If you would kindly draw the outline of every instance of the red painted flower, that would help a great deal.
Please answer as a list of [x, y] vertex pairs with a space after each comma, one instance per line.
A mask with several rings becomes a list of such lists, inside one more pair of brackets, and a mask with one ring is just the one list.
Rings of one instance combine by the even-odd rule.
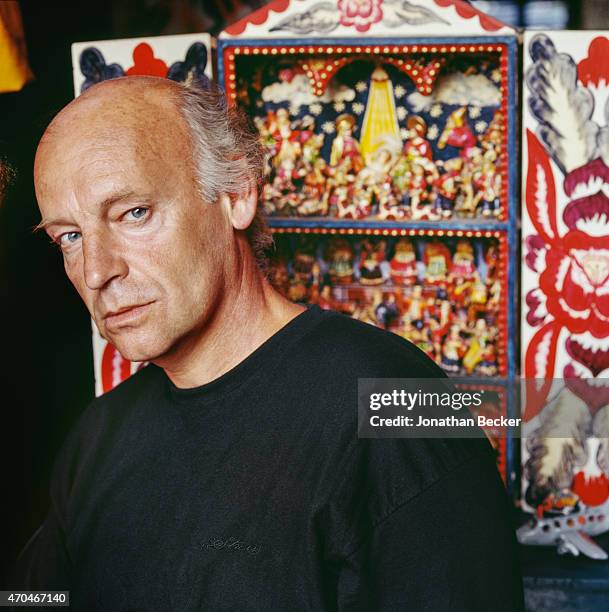
[[354, 26], [358, 32], [367, 32], [373, 24], [379, 22], [383, 16], [381, 5], [383, 0], [338, 0], [338, 8], [340, 15], [340, 23], [345, 26]]
[[526, 197], [527, 213], [537, 233], [528, 236], [525, 242], [524, 259], [528, 267], [539, 275], [539, 286], [526, 294], [525, 301], [528, 308], [527, 321], [532, 327], [539, 327], [528, 347], [525, 360], [525, 374], [531, 377], [550, 378], [554, 375], [557, 342], [562, 329], [568, 332], [565, 347], [569, 357], [577, 363], [579, 369], [565, 370], [564, 378], [576, 376], [583, 365], [594, 378], [609, 367], [609, 348], [605, 339], [609, 338], [609, 233], [607, 229], [609, 218], [609, 167], [598, 157], [565, 175], [564, 190], [569, 200], [562, 212], [560, 226], [557, 208], [556, 188], [548, 155], [535, 135], [528, 130], [529, 169], [527, 174]]
[[568, 232], [562, 239], [561, 245], [547, 250], [545, 260], [546, 266], [540, 277], [540, 287], [546, 298], [547, 312], [572, 333], [579, 334], [587, 331], [597, 338], [603, 338], [609, 335], [609, 241], [607, 236], [594, 237], [577, 230]]

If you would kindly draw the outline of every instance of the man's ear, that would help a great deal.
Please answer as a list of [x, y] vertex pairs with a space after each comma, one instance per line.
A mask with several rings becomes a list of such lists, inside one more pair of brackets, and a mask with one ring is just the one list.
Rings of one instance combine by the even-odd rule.
[[244, 230], [249, 227], [256, 213], [258, 196], [255, 182], [250, 180], [249, 187], [238, 194], [228, 196], [229, 204], [229, 213], [231, 222], [234, 228], [238, 230]]

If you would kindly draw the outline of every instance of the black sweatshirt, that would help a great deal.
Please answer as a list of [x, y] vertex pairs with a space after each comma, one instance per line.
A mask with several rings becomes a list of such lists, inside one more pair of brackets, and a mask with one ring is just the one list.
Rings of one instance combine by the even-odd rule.
[[51, 484], [51, 509], [45, 522], [22, 553], [18, 572], [22, 589], [70, 589], [73, 610], [380, 610], [479, 611], [520, 610], [522, 593], [507, 499], [487, 440], [357, 439], [357, 377], [428, 378], [443, 375], [437, 366], [415, 346], [397, 336], [314, 305], [288, 323], [236, 367], [208, 384], [192, 389], [178, 389], [158, 366], [150, 365], [89, 406], [69, 436], [56, 463]]

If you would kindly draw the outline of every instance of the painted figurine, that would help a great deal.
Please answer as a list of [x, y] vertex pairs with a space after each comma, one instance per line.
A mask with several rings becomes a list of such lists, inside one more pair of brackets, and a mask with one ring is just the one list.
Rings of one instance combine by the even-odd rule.
[[421, 285], [414, 285], [411, 296], [407, 303], [407, 310], [404, 317], [413, 324], [416, 321], [423, 321], [425, 313], [425, 300], [423, 296], [423, 289]]
[[413, 115], [408, 118], [407, 126], [410, 136], [404, 145], [403, 151], [407, 159], [412, 160], [421, 158], [425, 158], [433, 163], [433, 155], [431, 146], [426, 137], [428, 129], [425, 120], [421, 117], [417, 115]]
[[346, 157], [339, 165], [327, 167], [328, 178], [322, 204], [322, 213], [340, 217], [348, 216], [353, 214], [354, 207], [351, 206], [350, 198], [355, 178], [352, 167], [350, 157]]
[[360, 254], [360, 283], [366, 285], [378, 285], [384, 283], [386, 279], [383, 272], [382, 264], [385, 260], [385, 243], [382, 241], [375, 245], [366, 240], [362, 245], [362, 251]]
[[438, 147], [441, 151], [448, 145], [459, 149], [462, 157], [468, 157], [472, 148], [477, 146], [477, 139], [470, 127], [466, 119], [467, 107], [463, 106], [450, 114], [446, 122], [445, 128], [438, 141]]
[[453, 373], [459, 373], [461, 366], [461, 359], [464, 352], [465, 346], [460, 334], [460, 329], [458, 325], [452, 325], [442, 347], [440, 365], [446, 372]]
[[480, 171], [474, 175], [474, 184], [478, 191], [474, 199], [474, 208], [481, 206], [482, 215], [486, 217], [501, 215], [501, 204], [500, 200], [501, 192], [501, 177], [496, 168], [495, 163], [495, 153], [491, 151], [486, 154]]
[[389, 263], [390, 274], [394, 284], [404, 286], [410, 286], [414, 285], [418, 277], [417, 262], [414, 248], [411, 241], [407, 238], [400, 238], [395, 245], [395, 252]]
[[390, 293], [375, 307], [375, 314], [380, 326], [389, 330], [399, 317], [399, 311], [396, 302], [395, 294]]
[[335, 121], [336, 129], [336, 135], [332, 144], [330, 159], [330, 165], [334, 167], [339, 166], [344, 159], [349, 158], [351, 162], [351, 167], [355, 175], [363, 168], [363, 163], [360, 151], [359, 143], [353, 135], [355, 124], [355, 119], [352, 115], [344, 113], [338, 116]]
[[302, 203], [297, 209], [299, 214], [305, 216], [319, 214], [324, 214], [324, 195], [326, 184], [326, 162], [321, 156], [315, 159], [311, 169], [304, 178], [304, 183], [302, 193]]
[[442, 217], [447, 218], [452, 216], [459, 190], [461, 179], [461, 171], [463, 166], [463, 162], [462, 158], [454, 158], [446, 161], [443, 165], [444, 172], [440, 174], [434, 185], [436, 190], [435, 208]]
[[331, 242], [328, 252], [328, 257], [330, 261], [328, 271], [332, 284], [350, 284], [353, 280], [353, 271], [354, 255], [352, 247], [347, 240], [339, 238]]
[[456, 278], [461, 278], [467, 281], [473, 281], [477, 274], [477, 270], [474, 261], [474, 253], [472, 245], [466, 238], [458, 241], [452, 260], [450, 272], [450, 280], [454, 280]]
[[447, 246], [439, 242], [431, 242], [426, 247], [424, 253], [423, 260], [426, 266], [424, 275], [425, 283], [437, 286], [446, 286], [448, 274], [448, 268], [450, 260], [450, 252]]
[[463, 358], [463, 366], [468, 374], [472, 374], [478, 365], [482, 360], [486, 350], [486, 346], [490, 338], [490, 334], [485, 318], [478, 318], [475, 323], [470, 344]]

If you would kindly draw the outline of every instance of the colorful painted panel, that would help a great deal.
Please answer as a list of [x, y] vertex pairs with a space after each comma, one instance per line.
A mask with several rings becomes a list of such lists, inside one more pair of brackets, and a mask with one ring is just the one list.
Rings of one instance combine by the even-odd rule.
[[[594, 380], [609, 377], [609, 135], [609, 38], [606, 32], [528, 32], [525, 37], [525, 74], [523, 131], [522, 282], [522, 368], [524, 376], [541, 380], [528, 394], [537, 399], [528, 402], [522, 451], [523, 469], [522, 489], [524, 508], [540, 513], [556, 511], [555, 505], [568, 498], [586, 506], [597, 506], [609, 499], [609, 468], [607, 440], [609, 433], [609, 403]], [[559, 397], [552, 397], [551, 377], [577, 379], [577, 384], [562, 385]], [[553, 430], [572, 431], [570, 437], [552, 437]]]
[[225, 49], [225, 83], [234, 100], [252, 117], [267, 151], [267, 183], [262, 197], [265, 210], [270, 217], [391, 221], [506, 220], [508, 213], [508, 132], [511, 128], [508, 115], [508, 46], [503, 44], [417, 45], [379, 46], [248, 46]]
[[509, 34], [515, 32], [512, 28], [483, 13], [464, 0], [327, 0], [323, 2], [316, 0], [272, 0], [260, 9], [233, 24], [220, 34], [220, 38], [299, 38], [379, 36], [454, 36], [457, 31], [461, 36]]
[[184, 35], [123, 39], [77, 43], [72, 45], [72, 58], [75, 94], [78, 95], [94, 84], [105, 80], [122, 76], [130, 76], [143, 75], [169, 78], [176, 81], [188, 83], [194, 81], [204, 86], [212, 77], [211, 54], [211, 37], [206, 34], [188, 34]]
[[507, 371], [505, 353], [501, 348], [506, 343], [506, 294], [504, 261], [506, 247], [505, 236], [502, 232], [446, 233], [404, 230], [398, 235], [383, 235], [377, 231], [362, 235], [341, 235], [276, 233], [276, 254], [272, 270], [272, 282], [279, 291], [294, 302], [315, 303], [389, 330], [410, 340], [426, 352], [451, 375], [505, 376]]
[[[101, 81], [122, 76], [143, 75], [162, 77], [185, 83], [194, 83], [204, 87], [212, 77], [211, 54], [211, 38], [206, 34], [189, 34], [184, 35], [85, 42], [72, 45], [72, 54], [75, 96], [79, 95], [89, 87]], [[110, 390], [136, 371], [142, 364], [130, 362], [124, 359], [116, 349], [102, 338], [93, 321], [92, 323], [95, 382], [96, 394], [99, 395]]]

